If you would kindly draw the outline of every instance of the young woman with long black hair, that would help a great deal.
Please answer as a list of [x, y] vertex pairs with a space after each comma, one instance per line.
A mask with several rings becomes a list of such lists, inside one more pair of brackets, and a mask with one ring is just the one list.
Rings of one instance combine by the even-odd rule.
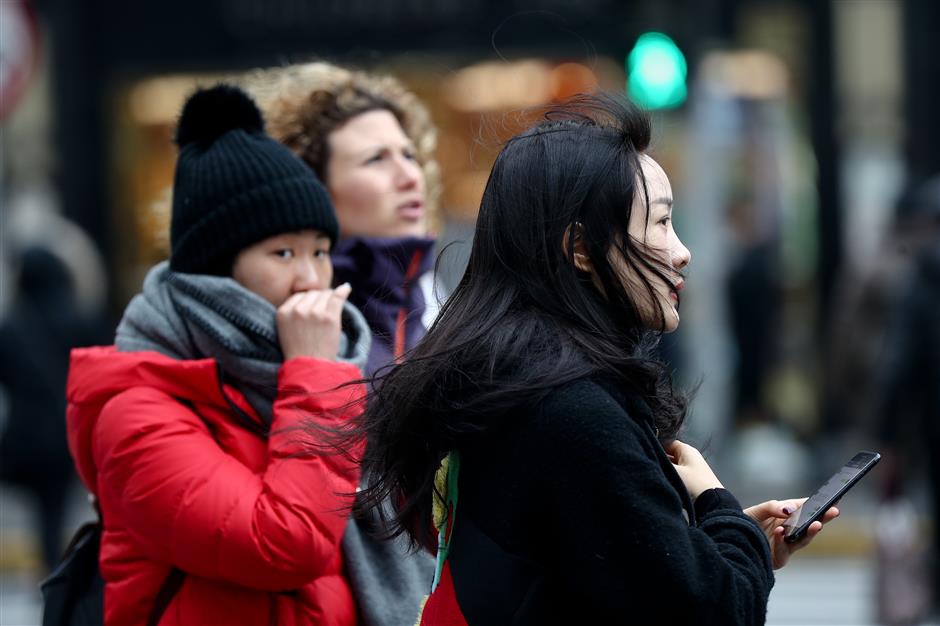
[[468, 269], [427, 335], [405, 361], [385, 374], [362, 418], [370, 443], [363, 468], [376, 480], [360, 497], [363, 509], [396, 503], [387, 517], [390, 534], [407, 533], [416, 544], [439, 551], [435, 587], [423, 610], [421, 624], [483, 624], [624, 623], [753, 625], [763, 623], [775, 566], [782, 566], [796, 547], [783, 543], [781, 522], [800, 501], [771, 501], [745, 511], [722, 485], [697, 450], [677, 439], [686, 413], [686, 397], [674, 388], [668, 369], [651, 354], [658, 335], [677, 328], [684, 269], [691, 259], [672, 227], [673, 195], [667, 176], [647, 153], [651, 130], [647, 116], [615, 97], [585, 96], [550, 109], [544, 121], [510, 140], [496, 160], [483, 197]]

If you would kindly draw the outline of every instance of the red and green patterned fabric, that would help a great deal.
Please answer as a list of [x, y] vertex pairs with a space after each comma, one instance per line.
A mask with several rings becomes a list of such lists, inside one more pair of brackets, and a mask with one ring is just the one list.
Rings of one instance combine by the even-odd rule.
[[458, 452], [454, 451], [448, 455], [438, 472], [437, 483], [444, 495], [443, 505], [435, 516], [435, 523], [438, 530], [438, 543], [437, 566], [430, 596], [425, 601], [417, 626], [469, 626], [457, 602], [456, 593], [448, 556], [455, 523], [458, 495], [457, 489], [460, 459]]

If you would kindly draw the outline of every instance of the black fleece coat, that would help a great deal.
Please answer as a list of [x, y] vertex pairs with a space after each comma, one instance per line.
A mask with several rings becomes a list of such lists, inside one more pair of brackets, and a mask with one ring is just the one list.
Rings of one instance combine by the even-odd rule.
[[648, 407], [639, 399], [598, 381], [580, 380], [553, 391], [536, 408], [524, 409], [499, 421], [508, 424], [461, 448], [458, 507], [449, 560], [458, 601], [470, 625], [531, 624], [684, 624], [727, 626], [764, 624], [768, 597], [774, 582], [768, 541], [758, 526], [744, 514], [736, 499], [724, 489], [708, 490], [693, 503], [656, 437]]

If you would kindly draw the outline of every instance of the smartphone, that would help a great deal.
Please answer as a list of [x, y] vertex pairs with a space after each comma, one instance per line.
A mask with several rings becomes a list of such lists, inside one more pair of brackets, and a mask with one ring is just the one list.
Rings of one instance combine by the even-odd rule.
[[821, 519], [826, 512], [880, 460], [880, 453], [863, 451], [858, 453], [797, 509], [783, 524], [787, 529], [784, 537], [786, 542], [791, 543], [796, 542], [803, 538], [808, 528], [813, 522]]

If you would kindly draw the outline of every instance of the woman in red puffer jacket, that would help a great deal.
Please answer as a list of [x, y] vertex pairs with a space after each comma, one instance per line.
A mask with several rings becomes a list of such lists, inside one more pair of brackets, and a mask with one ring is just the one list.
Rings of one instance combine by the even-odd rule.
[[156, 606], [165, 606], [158, 624], [355, 625], [356, 607], [343, 573], [340, 546], [349, 502], [342, 496], [355, 491], [359, 476], [354, 458], [311, 440], [312, 424], [335, 430], [359, 412], [364, 389], [357, 382], [369, 351], [369, 331], [360, 313], [348, 303], [349, 285], [332, 288], [330, 252], [337, 237], [337, 222], [326, 191], [306, 165], [265, 134], [260, 114], [251, 99], [236, 88], [222, 85], [195, 93], [185, 105], [175, 139], [181, 150], [175, 174], [171, 258], [150, 270], [141, 293], [132, 300], [118, 328], [115, 346], [73, 351], [68, 390], [69, 445], [83, 481], [96, 498], [103, 521], [100, 567], [105, 583], [105, 622], [109, 625], [145, 624]]

